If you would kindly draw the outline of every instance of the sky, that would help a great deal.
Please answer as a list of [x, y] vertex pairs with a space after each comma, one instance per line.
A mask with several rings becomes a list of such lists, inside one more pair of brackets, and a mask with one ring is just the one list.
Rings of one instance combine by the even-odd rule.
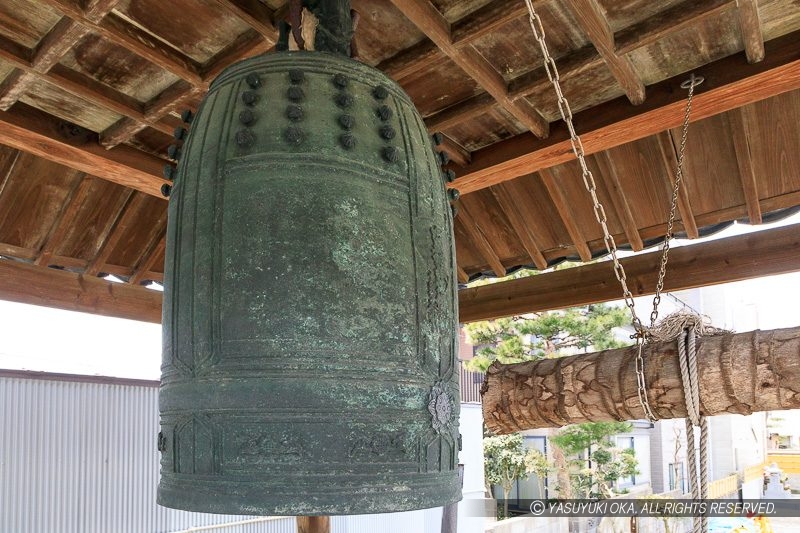
[[[15, 303], [0, 300], [0, 368], [96, 375], [155, 380], [160, 377], [161, 339], [161, 325]], [[709, 292], [709, 297], [722, 298], [735, 326], [737, 318], [747, 329], [736, 327], [737, 332], [755, 328], [766, 329], [800, 326], [800, 273], [778, 275], [717, 286], [726, 288]], [[781, 225], [800, 224], [800, 213], [777, 223], [755, 227], [737, 224], [712, 237], [693, 241], [691, 243], [761, 230]], [[651, 298], [642, 298], [637, 305], [637, 313], [644, 317], [649, 316]], [[687, 241], [676, 241], [673, 246], [686, 245]], [[719, 324], [730, 328], [732, 324]]]

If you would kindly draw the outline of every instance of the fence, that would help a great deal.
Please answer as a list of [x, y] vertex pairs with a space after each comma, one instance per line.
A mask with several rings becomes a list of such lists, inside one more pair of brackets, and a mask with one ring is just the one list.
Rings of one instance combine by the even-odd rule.
[[484, 374], [467, 370], [464, 365], [464, 361], [459, 361], [460, 367], [460, 373], [459, 377], [460, 385], [460, 399], [462, 403], [480, 403], [481, 399], [480, 390], [484, 381]]
[[737, 474], [732, 474], [732, 475], [710, 482], [708, 486], [708, 498], [724, 498], [738, 495], [739, 487], [739, 479]]
[[800, 474], [800, 453], [795, 452], [793, 453], [773, 453], [775, 452], [767, 454], [767, 464], [771, 465], [772, 463], [776, 463], [779, 468], [786, 474]]

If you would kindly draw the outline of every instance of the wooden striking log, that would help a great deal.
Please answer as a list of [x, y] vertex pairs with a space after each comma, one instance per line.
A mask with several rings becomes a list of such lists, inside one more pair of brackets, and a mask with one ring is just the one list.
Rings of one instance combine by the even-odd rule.
[[297, 529], [298, 533], [330, 533], [330, 518], [326, 516], [297, 516]]
[[[486, 427], [499, 434], [535, 428], [558, 427], [574, 423], [642, 419], [646, 417], [638, 398], [635, 365], [637, 347], [631, 347], [568, 357], [505, 365], [495, 363], [487, 370], [483, 392], [483, 412]], [[748, 414], [759, 411], [800, 408], [800, 327], [698, 338], [697, 351], [701, 414], [707, 416], [722, 414]], [[676, 342], [646, 344], [643, 351], [648, 401], [655, 415], [660, 419], [681, 418], [687, 416]]]

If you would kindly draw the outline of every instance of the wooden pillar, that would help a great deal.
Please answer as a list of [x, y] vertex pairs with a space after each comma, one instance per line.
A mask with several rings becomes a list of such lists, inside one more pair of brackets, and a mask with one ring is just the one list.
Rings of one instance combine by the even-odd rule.
[[330, 533], [330, 518], [327, 516], [297, 516], [297, 533]]
[[[501, 434], [528, 429], [563, 426], [574, 423], [643, 419], [645, 415], [639, 400], [636, 371], [637, 348], [633, 347], [567, 357], [507, 365], [493, 364], [487, 372], [483, 390], [483, 410], [485, 423], [493, 432]], [[748, 414], [759, 411], [800, 408], [800, 327], [698, 338], [697, 351], [701, 414], [708, 416], [719, 414]], [[659, 419], [680, 418], [687, 416], [676, 342], [647, 344], [643, 351], [648, 402]]]

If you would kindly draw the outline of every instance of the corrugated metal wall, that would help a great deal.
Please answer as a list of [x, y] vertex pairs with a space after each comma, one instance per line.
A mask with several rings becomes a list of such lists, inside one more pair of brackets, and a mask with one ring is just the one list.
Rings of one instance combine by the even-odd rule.
[[[155, 504], [159, 462], [156, 440], [158, 430], [157, 383], [107, 378], [64, 376], [0, 370], [0, 533], [170, 533], [202, 531], [212, 533], [296, 533], [295, 518], [269, 518], [192, 513], [163, 508]], [[331, 533], [436, 533], [440, 531], [442, 510], [438, 508], [404, 513], [332, 517]], [[482, 468], [480, 462], [469, 460], [469, 467]]]
[[460, 375], [459, 373], [460, 398], [462, 403], [481, 403], [481, 397], [480, 390], [484, 382], [484, 373], [472, 372], [466, 369], [464, 361], [459, 361]]
[[232, 527], [214, 528], [206, 531], [230, 533], [296, 533], [295, 518], [253, 522], [253, 518], [193, 513], [162, 508], [155, 503], [159, 459], [156, 444], [158, 425], [156, 384], [103, 383], [54, 379], [31, 379], [0, 374], [0, 533], [165, 533], [190, 530], [195, 527], [229, 522], [247, 522]]

